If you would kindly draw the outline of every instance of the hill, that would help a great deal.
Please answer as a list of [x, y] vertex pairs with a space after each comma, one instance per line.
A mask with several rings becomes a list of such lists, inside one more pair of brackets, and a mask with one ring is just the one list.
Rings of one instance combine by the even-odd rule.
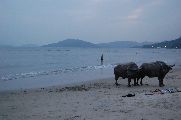
[[95, 47], [96, 47], [96, 44], [95, 44], [81, 40], [77, 39], [67, 39], [62, 41], [61, 41], [57, 43], [47, 44], [49, 45], [45, 45], [42, 47], [92, 47], [90, 48]]
[[174, 40], [166, 41], [165, 41], [157, 43], [146, 45], [144, 45], [141, 47], [146, 48], [176, 48], [181, 49], [181, 37], [178, 38]]
[[102, 43], [96, 45], [99, 47], [105, 47], [108, 48], [106, 47], [111, 48], [130, 48], [135, 46], [139, 46], [139, 43], [138, 42], [126, 41], [116, 41], [116, 42]]
[[106, 43], [102, 43], [96, 44], [92, 43], [77, 39], [65, 39], [67, 40], [59, 41], [59, 42], [46, 45], [42, 46], [45, 47], [73, 47], [88, 48], [126, 48], [139, 47], [146, 44], [147, 43], [141, 43], [130, 41], [119, 41]]

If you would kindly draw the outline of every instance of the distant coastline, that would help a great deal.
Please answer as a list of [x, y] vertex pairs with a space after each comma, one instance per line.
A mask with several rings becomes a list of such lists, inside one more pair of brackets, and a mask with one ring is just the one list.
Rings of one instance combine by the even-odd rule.
[[157, 43], [145, 42], [140, 43], [132, 41], [118, 41], [106, 43], [102, 43], [96, 44], [77, 39], [67, 39], [62, 41], [56, 42], [58, 43], [53, 43], [41, 46], [44, 47], [72, 47], [89, 48], [161, 48], [176, 49], [180, 49], [181, 47], [181, 37], [178, 38], [174, 40], [166, 41], [165, 41]]
[[144, 45], [141, 47], [146, 48], [162, 48], [175, 49], [181, 49], [181, 37], [178, 38], [174, 40], [169, 41], [165, 41], [157, 43], [146, 45]]
[[46, 44], [48, 45], [44, 45], [41, 47], [73, 47], [88, 48], [129, 48], [140, 47], [144, 45], [150, 44], [149, 42], [137, 43], [139, 42], [129, 41], [118, 41], [106, 43], [102, 43], [96, 44], [90, 42], [82, 41], [84, 40], [74, 39], [65, 39], [67, 40], [60, 41], [56, 43]]
[[60, 41], [56, 43], [52, 43], [40, 46], [41, 45], [31, 44], [26, 44], [19, 46], [4, 45], [0, 45], [0, 48], [24, 48], [41, 47], [63, 47], [80, 48], [158, 48], [175, 49], [181, 49], [181, 37], [178, 38], [173, 40], [172, 40], [155, 43], [151, 42], [141, 42], [141, 43], [133, 41], [117, 41], [105, 43], [99, 43], [97, 44], [89, 42], [83, 40], [75, 39], [67, 39]]

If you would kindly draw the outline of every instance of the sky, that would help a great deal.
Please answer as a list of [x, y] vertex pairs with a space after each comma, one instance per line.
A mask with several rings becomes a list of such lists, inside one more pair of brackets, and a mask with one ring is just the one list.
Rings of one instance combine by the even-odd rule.
[[15, 45], [32, 44], [43, 45], [60, 41], [69, 38], [79, 39], [94, 43], [103, 43], [115, 41], [119, 41], [156, 42], [175, 39], [181, 36], [181, 0], [0, 0], [0, 45]]

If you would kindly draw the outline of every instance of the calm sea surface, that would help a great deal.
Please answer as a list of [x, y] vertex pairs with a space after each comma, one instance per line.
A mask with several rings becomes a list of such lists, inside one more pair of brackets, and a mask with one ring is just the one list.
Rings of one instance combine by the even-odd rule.
[[[106, 48], [102, 49], [92, 48], [44, 48], [38, 47], [40, 48], [0, 48], [0, 90], [8, 90], [21, 89], [43, 87], [55, 85], [62, 85], [75, 83], [85, 81], [104, 78], [113, 77], [113, 69], [116, 64], [123, 63], [131, 62], [131, 61], [135, 62], [139, 65], [145, 62], [152, 62], [158, 60], [164, 61], [168, 64], [176, 64], [176, 66], [181, 66], [181, 49], [148, 49], [128, 48], [122, 49], [124, 48]], [[100, 58], [103, 53], [104, 57], [104, 61], [102, 65]]]

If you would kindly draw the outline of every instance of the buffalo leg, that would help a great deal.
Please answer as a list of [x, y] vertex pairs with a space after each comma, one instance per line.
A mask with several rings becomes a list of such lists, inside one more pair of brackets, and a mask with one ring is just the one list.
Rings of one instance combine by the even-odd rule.
[[159, 78], [159, 87], [161, 87], [165, 86], [163, 83], [163, 79], [161, 78]]
[[166, 86], [163, 84], [163, 78], [160, 82], [160, 87]]
[[136, 78], [134, 78], [134, 86], [137, 86]]
[[163, 75], [162, 78], [161, 82], [162, 86], [166, 86], [163, 84], [163, 80], [165, 76], [165, 75]]
[[138, 82], [139, 80], [140, 79], [136, 78], [136, 85], [139, 86]]
[[141, 79], [140, 81], [140, 85], [144, 85], [142, 84], [142, 80], [144, 77], [139, 77], [141, 78], [137, 78], [137, 85], [139, 85], [139, 79]]
[[131, 78], [128, 78], [128, 87], [131, 87], [130, 82], [131, 84]]
[[119, 77], [116, 75], [115, 74], [115, 78], [116, 82], [115, 83], [118, 87], [119, 83], [118, 85], [117, 81]]
[[141, 78], [140, 83], [141, 87], [143, 85], [142, 80], [144, 78]]
[[141, 87], [143, 85], [142, 81], [144, 77], [141, 77], [140, 83]]
[[137, 78], [136, 83], [138, 85], [139, 85], [138, 82], [139, 82], [139, 78]]

